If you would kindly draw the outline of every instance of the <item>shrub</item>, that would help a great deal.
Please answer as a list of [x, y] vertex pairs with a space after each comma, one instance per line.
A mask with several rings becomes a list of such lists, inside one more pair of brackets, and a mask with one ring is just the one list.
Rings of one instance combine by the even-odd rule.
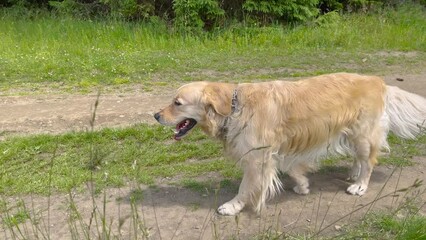
[[[50, 0], [0, 0], [0, 7], [14, 7], [19, 10], [31, 9], [33, 13], [40, 9], [52, 11], [61, 15], [69, 15], [80, 18], [111, 18], [129, 21], [152, 19], [168, 22], [168, 26], [174, 26], [179, 32], [198, 32], [224, 26], [226, 22], [243, 22], [247, 21], [265, 25], [273, 23], [283, 23], [287, 24], [302, 23], [313, 20], [320, 24], [326, 21], [332, 21], [336, 14], [343, 12], [366, 12], [387, 7], [395, 7], [405, 4], [417, 3], [426, 6], [426, 0]], [[327, 16], [321, 16], [330, 12], [335, 12]]]
[[258, 18], [263, 23], [270, 23], [275, 21], [296, 22], [304, 22], [313, 18], [317, 16], [319, 12], [318, 5], [320, 0], [269, 0], [271, 1], [263, 0], [247, 0], [243, 6], [244, 10], [252, 14]]
[[198, 31], [202, 29], [210, 29], [218, 24], [220, 20], [224, 15], [224, 10], [220, 8], [218, 2], [215, 0], [173, 0], [173, 7], [175, 14], [175, 26], [179, 29], [192, 32], [194, 31]]

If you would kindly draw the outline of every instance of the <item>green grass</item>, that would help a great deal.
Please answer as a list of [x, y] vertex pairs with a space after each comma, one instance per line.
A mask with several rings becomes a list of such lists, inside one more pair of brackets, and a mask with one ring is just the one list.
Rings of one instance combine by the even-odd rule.
[[389, 164], [397, 166], [408, 166], [412, 165], [412, 161], [410, 159], [414, 156], [426, 156], [426, 135], [419, 136], [419, 138], [415, 140], [399, 138], [392, 134], [390, 134], [388, 140], [391, 145], [391, 154], [386, 156], [380, 157], [379, 159], [379, 163], [384, 164]]
[[[143, 125], [120, 129], [105, 129], [95, 132], [78, 132], [59, 135], [42, 135], [18, 137], [12, 137], [0, 142], [0, 193], [9, 195], [30, 193], [47, 194], [51, 191], [66, 192], [72, 189], [83, 189], [86, 183], [93, 181], [98, 192], [107, 187], [116, 187], [121, 186], [127, 181], [134, 181], [145, 184], [155, 184], [157, 178], [176, 177], [183, 180], [175, 182], [194, 190], [201, 191], [212, 188], [212, 182], [189, 180], [209, 172], [218, 172], [225, 180], [217, 178], [217, 182], [224, 186], [231, 184], [229, 180], [240, 178], [241, 173], [233, 163], [223, 158], [222, 147], [218, 142], [212, 140], [200, 131], [196, 130], [183, 140], [176, 142], [171, 139], [172, 131], [169, 127]], [[417, 155], [425, 155], [426, 137], [422, 137], [417, 141], [401, 140], [391, 137], [391, 147], [392, 151], [390, 156], [381, 158], [380, 163], [396, 166], [406, 166], [412, 164], [410, 157]], [[337, 157], [324, 161], [325, 168], [335, 166], [337, 162]]]
[[[169, 177], [173, 176], [188, 177], [198, 176], [206, 172], [217, 171], [227, 177], [233, 177], [233, 173], [229, 170], [233, 164], [223, 159], [221, 147], [218, 143], [208, 139], [199, 131], [194, 131], [187, 139], [177, 142], [171, 140], [172, 132], [170, 128], [155, 126], [140, 125], [131, 128], [121, 129], [105, 129], [99, 132], [81, 133], [70, 133], [56, 136], [50, 135], [43, 135], [24, 137], [16, 137], [0, 142], [0, 194], [32, 193], [47, 194], [50, 190], [64, 192], [77, 188], [85, 187], [85, 183], [93, 180], [98, 190], [111, 186], [121, 186], [128, 180], [152, 185], [157, 177]], [[189, 163], [188, 159], [194, 160]]]
[[415, 72], [426, 68], [426, 25], [425, 10], [418, 6], [409, 5], [396, 10], [389, 10], [374, 14], [357, 14], [332, 17], [330, 21], [320, 21], [296, 27], [275, 26], [262, 28], [240, 25], [197, 36], [183, 36], [173, 32], [163, 23], [135, 23], [111, 21], [87, 21], [68, 18], [60, 18], [43, 14], [31, 17], [18, 16], [4, 10], [0, 12], [0, 82], [0, 90], [7, 91], [17, 94], [42, 93], [47, 87], [50, 91], [73, 92], [84, 92], [100, 87], [138, 84], [143, 91], [162, 86], [173, 86], [185, 81], [203, 80], [222, 81], [238, 81], [265, 80], [286, 77], [313, 75], [330, 72], [343, 71], [380, 74], [391, 72]]
[[22, 223], [23, 223], [30, 218], [30, 216], [28, 212], [24, 210], [17, 211], [14, 215], [6, 216], [3, 222], [7, 227], [11, 227], [16, 226]]
[[338, 239], [383, 239], [412, 240], [416, 239], [417, 240], [426, 239], [426, 217], [418, 214], [417, 211], [413, 213], [387, 212], [378, 212], [370, 214], [358, 225], [344, 232]]
[[1, 217], [0, 218], [0, 223], [2, 223], [7, 227], [9, 228], [17, 226], [22, 223], [23, 223], [29, 219], [30, 219], [30, 214], [23, 201], [18, 201], [11, 206], [10, 208], [5, 201], [1, 200], [0, 203], [0, 213], [2, 213]]
[[399, 219], [396, 216], [382, 215], [372, 217], [372, 225], [381, 232], [385, 232], [387, 235], [394, 236], [394, 239], [426, 239], [426, 218], [418, 215], [411, 216], [407, 218]]

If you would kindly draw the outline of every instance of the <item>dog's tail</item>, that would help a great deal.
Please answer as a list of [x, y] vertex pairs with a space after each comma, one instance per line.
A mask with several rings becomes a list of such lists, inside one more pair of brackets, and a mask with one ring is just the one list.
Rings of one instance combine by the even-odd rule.
[[385, 102], [385, 115], [387, 115], [387, 123], [384, 123], [387, 129], [394, 133], [396, 135], [403, 138], [415, 138], [422, 134], [426, 134], [426, 98], [403, 90], [394, 86], [387, 86], [387, 92]]

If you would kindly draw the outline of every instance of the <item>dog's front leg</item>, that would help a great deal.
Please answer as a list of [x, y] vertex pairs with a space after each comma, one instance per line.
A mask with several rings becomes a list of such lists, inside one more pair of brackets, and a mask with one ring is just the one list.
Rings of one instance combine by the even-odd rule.
[[[259, 158], [250, 158], [243, 166], [244, 174], [240, 185], [238, 194], [230, 201], [224, 204], [218, 208], [218, 213], [224, 215], [236, 215], [249, 203], [253, 206], [255, 211], [259, 212], [264, 205], [267, 198], [272, 196], [279, 192], [281, 188], [281, 183], [278, 178], [275, 162], [271, 160], [270, 156], [262, 156]], [[254, 159], [262, 159], [257, 161]]]
[[252, 194], [250, 192], [251, 189], [250, 186], [255, 186], [258, 181], [256, 169], [251, 168], [250, 166], [246, 166], [244, 170], [244, 174], [240, 185], [238, 194], [231, 200], [225, 203], [218, 208], [218, 213], [222, 215], [230, 215], [230, 216], [238, 214], [250, 200]]

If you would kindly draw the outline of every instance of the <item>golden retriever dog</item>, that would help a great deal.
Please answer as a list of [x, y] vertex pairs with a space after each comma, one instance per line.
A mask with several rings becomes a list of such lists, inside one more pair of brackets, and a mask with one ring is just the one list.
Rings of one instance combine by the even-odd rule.
[[231, 200], [218, 207], [218, 213], [224, 215], [236, 215], [247, 205], [251, 205], [258, 213], [264, 205], [266, 200], [279, 192], [283, 187], [278, 175], [279, 171], [287, 173], [296, 183], [294, 191], [300, 194], [309, 194], [309, 183], [305, 173], [314, 170], [321, 158], [334, 154], [353, 155], [355, 159], [348, 178], [354, 182], [347, 188], [347, 192], [354, 195], [365, 195], [373, 168], [377, 161], [377, 156], [380, 150], [388, 147], [386, 139], [389, 131], [403, 138], [416, 138], [425, 122], [426, 116], [426, 99], [422, 97], [385, 84], [380, 77], [345, 73], [338, 73], [314, 77], [294, 82], [282, 81], [237, 84], [209, 82], [196, 82], [187, 84], [179, 88], [175, 97], [170, 105], [154, 115], [155, 119], [163, 125], [176, 126], [174, 139], [178, 140], [185, 136], [194, 126], [200, 126], [204, 132], [222, 141], [227, 154], [239, 164], [244, 171], [238, 194]]

